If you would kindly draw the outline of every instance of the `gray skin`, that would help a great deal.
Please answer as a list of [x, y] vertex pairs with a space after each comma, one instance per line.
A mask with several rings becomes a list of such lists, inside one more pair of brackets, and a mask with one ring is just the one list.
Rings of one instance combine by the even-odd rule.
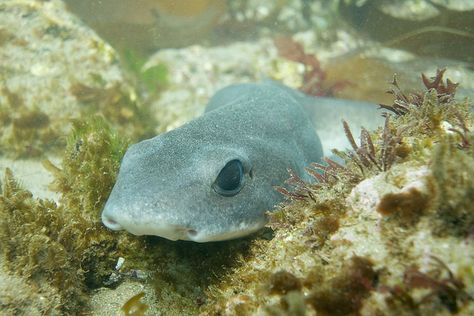
[[[102, 213], [102, 222], [109, 228], [115, 230], [124, 229], [135, 235], [156, 235], [172, 240], [188, 240], [203, 242], [231, 239], [247, 235], [263, 227], [266, 222], [265, 212], [271, 209], [282, 200], [281, 194], [274, 190], [274, 186], [281, 186], [288, 177], [287, 169], [291, 168], [305, 180], [311, 180], [304, 170], [310, 163], [320, 161], [323, 154], [323, 147], [330, 147], [330, 139], [322, 145], [316, 130], [328, 130], [334, 123], [341, 127], [339, 118], [353, 108], [375, 114], [375, 106], [363, 104], [356, 108], [357, 102], [318, 98], [309, 98], [289, 88], [270, 82], [266, 83], [233, 85], [219, 91], [210, 101], [204, 114], [179, 128], [130, 146], [123, 159], [117, 180]], [[241, 184], [228, 196], [216, 185], [218, 176], [228, 163], [239, 160], [243, 168]], [[318, 114], [314, 120], [315, 128], [305, 107]], [[340, 114], [322, 115], [325, 111], [336, 112]], [[231, 176], [240, 175], [234, 172]]]

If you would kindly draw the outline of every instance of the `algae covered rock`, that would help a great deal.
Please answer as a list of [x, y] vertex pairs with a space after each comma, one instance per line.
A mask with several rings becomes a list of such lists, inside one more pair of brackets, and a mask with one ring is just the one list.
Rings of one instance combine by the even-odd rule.
[[359, 146], [348, 128], [343, 126], [354, 150], [338, 154], [346, 159], [345, 167], [326, 158], [326, 165], [314, 164], [309, 171], [319, 182], [315, 184], [306, 183], [291, 173], [288, 183], [294, 184], [294, 190], [280, 190], [292, 202], [282, 209], [270, 214], [270, 225], [276, 232], [271, 240], [253, 240], [247, 257], [208, 291], [208, 298], [213, 303], [201, 307], [202, 314], [245, 315], [365, 315], [471, 315], [474, 310], [474, 286], [472, 234], [473, 223], [472, 140], [472, 102], [455, 98], [456, 84], [448, 80], [444, 82], [442, 69], [432, 79], [422, 76], [425, 89], [409, 95], [400, 91], [395, 80], [393, 93], [396, 99], [393, 105], [384, 106], [391, 114], [385, 113], [385, 127], [369, 132], [362, 128]]
[[69, 119], [84, 117], [97, 113], [101, 114], [111, 123], [126, 135], [132, 137], [145, 134], [150, 131], [145, 108], [139, 102], [135, 93], [120, 66], [118, 57], [114, 50], [78, 19], [66, 11], [62, 1], [12, 1], [0, 2], [0, 153], [16, 156], [29, 156], [42, 154], [46, 151], [64, 145], [67, 132], [70, 128]]
[[[3, 311], [22, 310], [21, 304], [25, 300], [30, 300], [28, 306], [37, 310], [43, 315], [75, 315], [89, 310], [89, 292], [93, 289], [102, 286], [109, 276], [118, 257], [134, 247], [128, 242], [105, 228], [100, 222], [98, 215], [114, 182], [120, 159], [125, 150], [126, 143], [115, 134], [99, 116], [87, 122], [75, 120], [60, 169], [47, 160], [44, 165], [54, 174], [55, 180], [52, 187], [61, 194], [58, 202], [52, 200], [35, 198], [30, 191], [24, 189], [14, 177], [10, 169], [6, 169], [0, 196], [0, 262], [3, 269], [0, 278], [11, 279], [22, 286], [12, 292], [18, 294], [16, 300], [6, 293], [0, 297]], [[15, 275], [13, 279], [8, 275]]]

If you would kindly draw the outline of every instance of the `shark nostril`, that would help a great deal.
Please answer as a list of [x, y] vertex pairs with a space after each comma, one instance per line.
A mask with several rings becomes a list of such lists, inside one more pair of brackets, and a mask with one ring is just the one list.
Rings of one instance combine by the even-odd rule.
[[188, 235], [191, 239], [197, 236], [198, 232], [197, 231], [193, 229], [189, 229], [187, 232]]
[[119, 230], [123, 229], [121, 225], [113, 218], [107, 215], [102, 215], [102, 221], [104, 225], [110, 229], [115, 230]]

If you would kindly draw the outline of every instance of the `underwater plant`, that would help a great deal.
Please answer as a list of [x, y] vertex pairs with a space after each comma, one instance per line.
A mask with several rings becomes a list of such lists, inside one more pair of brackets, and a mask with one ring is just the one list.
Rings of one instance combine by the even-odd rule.
[[472, 233], [474, 226], [474, 214], [473, 210], [474, 200], [474, 180], [472, 176], [474, 172], [474, 147], [467, 145], [474, 141], [474, 134], [470, 132], [461, 138], [461, 142], [459, 144], [459, 137], [454, 137], [454, 135], [448, 135], [437, 143], [435, 147], [432, 159], [431, 168], [433, 175], [433, 184], [436, 188], [437, 196], [435, 201], [436, 219], [437, 224], [435, 228], [435, 232], [442, 235], [447, 233], [466, 238]]
[[162, 90], [167, 86], [168, 82], [168, 70], [166, 65], [162, 63], [151, 67], [145, 68], [146, 58], [142, 57], [138, 53], [131, 49], [123, 51], [123, 61], [125, 65], [131, 72], [135, 77], [139, 85], [144, 86], [148, 93], [152, 94]]
[[40, 291], [57, 298], [50, 302], [60, 302], [59, 306], [45, 306], [49, 309], [58, 310], [65, 314], [75, 314], [88, 310], [87, 298], [89, 290], [103, 285], [109, 274], [120, 252], [129, 247], [133, 248], [126, 238], [118, 238], [100, 223], [99, 211], [102, 207], [114, 182], [121, 157], [125, 150], [126, 142], [108, 126], [104, 119], [98, 117], [87, 121], [76, 120], [60, 169], [48, 161], [44, 164], [56, 177], [52, 187], [61, 194], [59, 202], [34, 198], [31, 193], [20, 186], [10, 170], [6, 170], [0, 198], [0, 237], [3, 262], [9, 272], [18, 275]]
[[[134, 140], [153, 135], [157, 124], [154, 116], [150, 114], [149, 105], [133, 86], [129, 76], [121, 67], [119, 55], [105, 42], [76, 17], [66, 10], [63, 1], [1, 1], [0, 6], [0, 62], [0, 154], [12, 158], [44, 157], [48, 155], [60, 155], [66, 144], [66, 137], [71, 129], [70, 119], [88, 119], [94, 115], [102, 115], [113, 127]], [[25, 22], [24, 27], [17, 28], [19, 18]]]
[[69, 92], [82, 106], [80, 109], [80, 119], [86, 120], [94, 116], [101, 115], [106, 122], [114, 127], [119, 132], [126, 137], [135, 140], [153, 136], [157, 123], [154, 117], [150, 112], [149, 104], [142, 102], [139, 95], [133, 90], [129, 90], [124, 92], [125, 88], [121, 83], [116, 83], [109, 87], [105, 87], [99, 74], [97, 77], [98, 87], [84, 84], [79, 82], [70, 84]]
[[[60, 306], [48, 305], [44, 306], [42, 312], [53, 311], [71, 314], [75, 312], [84, 310], [86, 305], [86, 289], [83, 284], [85, 271], [81, 269], [81, 257], [76, 256], [77, 247], [81, 244], [76, 242], [77, 237], [81, 235], [86, 227], [91, 231], [91, 227], [77, 221], [69, 222], [70, 218], [65, 215], [64, 208], [49, 200], [34, 199], [29, 191], [21, 188], [10, 169], [6, 169], [3, 184], [3, 191], [0, 197], [0, 234], [2, 261], [7, 270], [24, 278], [29, 285], [34, 287], [54, 304], [59, 300]], [[41, 305], [38, 301], [36, 305]]]
[[[362, 130], [359, 144], [347, 126], [342, 126], [353, 146], [351, 153], [340, 153], [346, 161], [345, 165], [328, 158], [322, 163], [314, 163], [306, 171], [315, 179], [314, 183], [307, 183], [291, 171], [286, 187], [277, 188], [287, 199], [282, 208], [269, 214], [269, 226], [275, 230], [271, 237], [265, 239], [264, 232], [247, 239], [204, 245], [165, 241], [157, 238], [141, 238], [106, 230], [99, 221], [99, 213], [114, 182], [120, 160], [128, 143], [100, 117], [87, 121], [78, 120], [73, 123], [74, 131], [69, 138], [61, 165], [45, 164], [55, 177], [53, 188], [61, 193], [60, 205], [51, 201], [34, 199], [27, 190], [22, 189], [9, 170], [3, 183], [0, 204], [0, 237], [7, 270], [21, 277], [44, 293], [55, 295], [54, 308], [64, 313], [88, 312], [88, 300], [91, 290], [104, 285], [114, 287], [126, 277], [112, 284], [108, 283], [118, 256], [126, 258], [126, 265], [119, 273], [125, 277], [146, 269], [161, 309], [171, 313], [232, 314], [247, 315], [264, 311], [276, 315], [303, 315], [310, 312], [325, 315], [362, 315], [367, 305], [374, 304], [375, 296], [383, 294], [390, 311], [405, 310], [414, 311], [433, 302], [449, 312], [461, 310], [471, 302], [468, 294], [471, 286], [465, 274], [450, 272], [438, 264], [438, 273], [416, 269], [407, 270], [406, 285], [399, 279], [391, 262], [399, 260], [409, 267], [416, 263], [417, 252], [403, 244], [423, 224], [430, 223], [424, 234], [448, 235], [461, 243], [472, 230], [472, 165], [472, 114], [465, 110], [471, 103], [439, 94], [435, 86], [419, 92], [423, 99], [418, 105], [408, 104], [404, 114], [391, 113], [386, 116], [385, 125], [375, 131]], [[389, 178], [405, 165], [429, 166], [434, 174], [429, 178], [434, 189], [428, 193], [412, 191], [384, 195], [381, 203], [375, 205], [369, 220], [352, 209], [346, 198], [354, 187], [365, 179], [377, 174]], [[360, 243], [364, 244], [369, 235], [380, 235], [389, 257], [384, 259], [350, 248], [358, 241], [348, 240], [355, 231], [340, 235], [360, 222], [368, 223], [368, 233]], [[448, 127], [430, 128], [415, 126], [414, 122], [430, 120], [421, 113], [429, 113], [429, 109], [437, 111], [439, 120], [449, 122]], [[122, 306], [130, 314], [143, 314], [146, 308], [139, 293]], [[403, 221], [385, 220], [399, 213], [402, 218], [417, 214], [418, 220], [406, 229]], [[418, 294], [419, 289], [431, 294], [426, 300]], [[411, 288], [402, 291], [394, 284]], [[392, 282], [380, 282], [393, 275]]]
[[274, 44], [277, 49], [280, 56], [303, 65], [304, 69], [302, 77], [302, 85], [299, 90], [309, 95], [318, 96], [328, 96], [333, 95], [335, 91], [342, 88], [347, 82], [338, 82], [328, 87], [325, 87], [326, 72], [323, 69], [319, 61], [315, 55], [306, 53], [302, 45], [290, 37], [281, 37], [274, 38]]
[[353, 256], [341, 269], [336, 276], [325, 281], [323, 276], [323, 283], [319, 286], [315, 284], [306, 301], [315, 309], [319, 315], [358, 315], [363, 303], [363, 300], [367, 298], [377, 285], [378, 281], [378, 272], [373, 269], [373, 263], [368, 259], [363, 257]]
[[76, 120], [72, 121], [73, 129], [68, 139], [61, 167], [57, 167], [47, 160], [43, 164], [56, 177], [50, 187], [55, 191], [62, 194], [61, 201], [69, 210], [76, 210], [83, 215], [87, 215], [91, 221], [98, 222], [100, 217], [99, 213], [103, 206], [115, 181], [115, 177], [128, 144], [127, 140], [109, 127], [105, 120], [98, 115], [87, 120]]
[[[428, 308], [436, 311], [438, 305], [447, 310], [452, 314], [458, 313], [463, 306], [474, 298], [466, 292], [464, 282], [460, 279], [455, 277], [453, 273], [443, 261], [435, 256], [430, 256], [432, 269], [427, 272], [420, 271], [418, 267], [412, 265], [406, 268], [404, 272], [402, 284], [398, 284], [393, 286], [380, 286], [378, 290], [382, 293], [386, 293], [385, 300], [389, 307], [394, 311], [410, 310], [413, 313], [420, 314], [422, 310]], [[423, 289], [429, 290], [427, 293], [419, 290]], [[417, 291], [423, 293], [421, 296], [416, 294]], [[429, 312], [425, 310], [424, 313]]]

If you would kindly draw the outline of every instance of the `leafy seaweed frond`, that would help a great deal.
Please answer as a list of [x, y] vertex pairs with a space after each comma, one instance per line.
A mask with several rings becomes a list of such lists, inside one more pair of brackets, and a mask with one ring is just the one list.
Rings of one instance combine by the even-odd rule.
[[398, 83], [397, 74], [394, 74], [391, 84], [393, 86], [386, 92], [394, 96], [394, 103], [391, 105], [379, 104], [381, 108], [383, 108], [392, 112], [396, 115], [400, 116], [404, 115], [409, 112], [411, 104], [417, 106], [421, 105], [423, 101], [423, 97], [421, 93], [417, 93], [407, 94], [403, 92]]
[[426, 77], [426, 75], [422, 74], [422, 79], [423, 83], [428, 90], [433, 89], [437, 92], [439, 98], [446, 100], [451, 100], [455, 95], [458, 84], [453, 82], [449, 79], [446, 79], [446, 83], [443, 82], [443, 78], [446, 68], [441, 69], [437, 69], [436, 76], [431, 78], [431, 80]]
[[380, 144], [375, 144], [370, 133], [364, 128], [361, 129], [360, 140], [360, 145], [357, 145], [351, 130], [347, 122], [343, 121], [343, 127], [347, 138], [353, 150], [354, 151], [346, 153], [336, 152], [341, 158], [351, 161], [357, 165], [363, 175], [374, 168], [378, 171], [387, 171], [394, 163], [400, 151], [398, 149], [402, 144], [402, 139], [403, 129], [397, 128], [393, 128], [390, 122], [390, 115], [386, 115]]
[[315, 201], [314, 194], [314, 189], [312, 188], [310, 183], [306, 182], [289, 167], [287, 170], [290, 176], [285, 182], [291, 189], [286, 188], [281, 186], [275, 186], [275, 190], [284, 195], [287, 199], [292, 200], [298, 200], [303, 201], [309, 199]]
[[449, 131], [453, 132], [459, 135], [461, 139], [460, 143], [458, 144], [458, 148], [461, 149], [469, 149], [472, 145], [473, 134], [472, 133], [468, 127], [464, 116], [458, 111], [455, 114], [456, 119], [455, 126], [451, 128], [449, 128]]
[[311, 168], [306, 168], [307, 173], [317, 180], [319, 184], [332, 184], [333, 181], [337, 181], [341, 179], [341, 174], [348, 171], [348, 169], [342, 165], [331, 159], [327, 157], [323, 157], [323, 161], [327, 164], [325, 165], [318, 163], [311, 163]]
[[443, 78], [446, 68], [438, 69], [436, 75], [429, 79], [425, 74], [421, 74], [422, 81], [427, 91], [422, 91], [408, 94], [404, 93], [399, 86], [396, 74], [395, 74], [391, 83], [392, 87], [387, 93], [394, 95], [394, 103], [391, 105], [380, 104], [380, 107], [393, 112], [395, 115], [400, 116], [404, 115], [410, 112], [410, 108], [423, 106], [425, 99], [425, 92], [435, 91], [438, 104], [446, 104], [450, 102], [454, 99], [458, 83], [455, 83], [448, 79], [444, 83]]

